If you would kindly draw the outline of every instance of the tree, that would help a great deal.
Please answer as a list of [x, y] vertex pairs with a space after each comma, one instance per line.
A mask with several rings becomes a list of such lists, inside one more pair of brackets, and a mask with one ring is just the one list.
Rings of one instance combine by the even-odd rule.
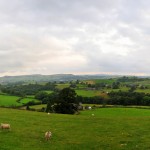
[[120, 82], [113, 82], [112, 85], [112, 89], [119, 89]]
[[145, 105], [146, 105], [150, 106], [150, 97], [148, 96], [144, 96], [142, 100], [142, 104]]
[[47, 105], [46, 112], [53, 112], [54, 111], [53, 108], [55, 102], [56, 102], [58, 98], [58, 94], [55, 92], [53, 93], [49, 95], [48, 94], [47, 100], [48, 98], [47, 102]]
[[62, 101], [64, 101], [68, 103], [75, 103], [76, 102], [76, 98], [77, 94], [76, 94], [74, 89], [69, 88], [66, 88], [62, 89], [59, 93], [59, 99]]
[[54, 108], [55, 112], [59, 113], [68, 114], [73, 114], [79, 110], [77, 109], [78, 107], [76, 96], [77, 96], [75, 92], [76, 91], [70, 88], [65, 88], [63, 89], [59, 92], [58, 98], [59, 98], [57, 102], [56, 101], [56, 105], [54, 105]]
[[44, 98], [45, 100], [48, 96], [48, 94], [46, 92], [42, 91], [41, 91], [39, 92], [35, 95], [36, 100], [37, 99], [43, 101], [44, 100], [45, 102]]
[[48, 101], [46, 109], [46, 112], [53, 112], [53, 107], [51, 107], [55, 104], [51, 101]]

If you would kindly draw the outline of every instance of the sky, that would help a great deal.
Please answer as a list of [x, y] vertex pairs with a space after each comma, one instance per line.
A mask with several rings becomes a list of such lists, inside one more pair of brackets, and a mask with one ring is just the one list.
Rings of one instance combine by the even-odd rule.
[[108, 74], [131, 75], [150, 75], [150, 58], [150, 0], [12, 0], [0, 0], [0, 76], [11, 75], [42, 74], [46, 75], [51, 74]]

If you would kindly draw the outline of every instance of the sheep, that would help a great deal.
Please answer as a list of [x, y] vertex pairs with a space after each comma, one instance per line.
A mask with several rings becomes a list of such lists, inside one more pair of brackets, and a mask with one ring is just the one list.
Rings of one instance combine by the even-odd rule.
[[53, 134], [49, 131], [48, 130], [45, 134], [45, 139], [48, 141], [52, 135]]
[[10, 131], [10, 124], [6, 124], [2, 123], [1, 124], [0, 128], [3, 129], [9, 129]]

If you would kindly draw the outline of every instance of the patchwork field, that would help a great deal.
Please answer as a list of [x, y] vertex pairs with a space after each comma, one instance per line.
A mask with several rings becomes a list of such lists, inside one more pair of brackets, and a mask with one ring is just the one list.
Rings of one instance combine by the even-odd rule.
[[0, 95], [0, 106], [20, 106], [21, 104], [16, 101], [21, 97], [16, 96], [2, 95]]
[[10, 107], [15, 106], [22, 106], [22, 105], [27, 103], [31, 101], [34, 101], [35, 103], [38, 102], [40, 102], [32, 97], [29, 97], [21, 99], [20, 97], [16, 96], [2, 95], [0, 95], [0, 106]]
[[21, 103], [24, 104], [28, 103], [29, 102], [34, 101], [36, 103], [37, 102], [38, 104], [39, 100], [32, 98], [27, 98], [29, 97], [21, 99]]
[[[0, 122], [7, 123], [11, 124], [11, 131], [4, 131], [0, 128], [0, 149], [3, 150], [50, 150], [48, 149], [55, 150], [93, 150], [146, 150], [150, 149], [149, 141], [150, 137], [150, 109], [122, 108], [104, 108], [85, 111], [82, 111], [80, 115], [47, 114], [47, 113], [36, 112], [21, 110], [10, 109], [0, 108]], [[50, 141], [45, 141], [44, 136], [45, 131], [49, 130], [52, 132], [52, 137]]]
[[100, 94], [100, 91], [96, 90], [98, 91], [94, 90], [75, 90], [77, 94], [77, 95], [85, 97], [89, 97], [100, 96], [101, 92]]
[[64, 84], [57, 84], [57, 86], [56, 87], [61, 90], [62, 89], [70, 86], [70, 84], [68, 83]]

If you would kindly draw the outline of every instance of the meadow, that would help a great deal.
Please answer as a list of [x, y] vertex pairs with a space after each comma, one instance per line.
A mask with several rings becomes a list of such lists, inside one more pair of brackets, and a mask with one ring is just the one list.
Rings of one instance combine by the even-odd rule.
[[20, 106], [21, 104], [16, 101], [21, 97], [16, 96], [2, 95], [0, 95], [0, 106], [7, 106], [5, 107], [10, 106]]
[[21, 99], [20, 103], [21, 101], [21, 104], [25, 104], [32, 101], [33, 102], [37, 103], [41, 101], [38, 100], [30, 97], [26, 97], [26, 98]]
[[100, 96], [100, 91], [96, 90], [76, 90], [74, 91], [78, 94], [77, 95], [85, 97], [89, 97]]
[[[122, 108], [102, 108], [90, 110], [83, 111], [78, 115], [49, 114], [45, 113], [31, 111], [21, 110], [12, 109], [0, 108], [0, 122], [7, 123], [11, 123], [11, 130], [9, 131], [0, 129], [0, 149], [3, 150], [50, 150], [48, 149], [55, 150], [113, 150], [146, 150], [150, 149], [149, 141], [150, 137], [150, 125], [150, 109]], [[45, 141], [44, 137], [44, 133], [49, 130], [52, 132], [52, 137], [49, 141]]]
[[40, 101], [33, 98], [35, 97], [30, 97], [22, 98], [18, 96], [13, 96], [5, 94], [0, 94], [0, 106], [9, 107], [11, 107], [22, 106], [22, 105], [27, 103], [33, 101], [36, 103], [37, 103]]
[[71, 85], [69, 83], [65, 83], [63, 84], [57, 84], [56, 88], [60, 89], [61, 91], [61, 89], [69, 87]]

